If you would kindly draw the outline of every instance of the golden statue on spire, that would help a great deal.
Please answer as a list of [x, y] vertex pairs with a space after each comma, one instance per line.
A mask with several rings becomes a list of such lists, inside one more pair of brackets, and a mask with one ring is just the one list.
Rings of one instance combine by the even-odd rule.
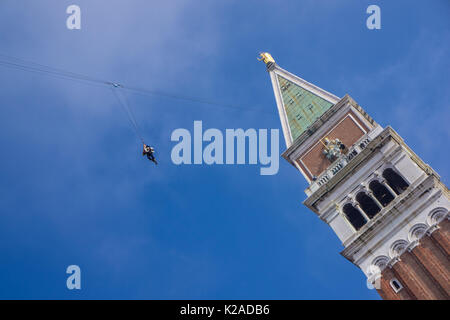
[[264, 61], [264, 62], [266, 65], [271, 62], [271, 63], [275, 63], [275, 61], [271, 55], [271, 54], [266, 52], [262, 52], [259, 54], [260, 58], [258, 58], [258, 61]]

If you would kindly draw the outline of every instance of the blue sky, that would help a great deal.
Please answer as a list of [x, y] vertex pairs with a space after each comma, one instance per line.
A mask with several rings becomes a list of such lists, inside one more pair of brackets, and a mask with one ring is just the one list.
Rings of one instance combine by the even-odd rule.
[[[193, 120], [202, 120], [204, 128], [280, 128], [270, 80], [263, 64], [256, 61], [257, 52], [270, 51], [280, 66], [340, 97], [348, 93], [382, 126], [391, 125], [419, 155], [439, 173], [446, 184], [448, 180], [450, 100], [449, 82], [450, 4], [447, 0], [423, 1], [300, 0], [292, 1], [170, 1], [2, 0], [0, 6], [0, 53], [140, 87], [239, 105], [240, 111], [155, 96], [126, 93], [147, 141], [156, 146], [160, 163], [157, 168], [140, 155], [141, 147], [110, 89], [10, 69], [0, 68], [0, 243], [0, 299], [69, 299], [380, 299], [375, 291], [366, 289], [364, 274], [338, 254], [343, 248], [330, 228], [302, 205], [307, 185], [300, 173], [282, 159], [278, 175], [259, 176], [259, 166], [175, 166], [170, 158], [172, 131], [178, 128], [193, 129]], [[82, 269], [82, 291], [67, 290], [65, 268], [74, 263]], [[78, 4], [82, 11], [82, 29], [70, 31], [65, 27], [67, 5]], [[365, 28], [367, 6], [375, 3], [381, 7], [382, 30], [372, 31]], [[280, 134], [280, 153], [286, 147]]]

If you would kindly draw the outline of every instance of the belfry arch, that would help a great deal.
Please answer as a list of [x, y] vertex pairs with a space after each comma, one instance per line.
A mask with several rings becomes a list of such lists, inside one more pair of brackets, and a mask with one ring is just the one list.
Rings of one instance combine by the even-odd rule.
[[393, 200], [394, 200], [394, 195], [382, 184], [377, 180], [373, 180], [369, 185], [369, 188], [372, 192], [375, 197], [378, 201], [380, 203], [385, 207]]
[[366, 193], [362, 191], [357, 194], [356, 199], [356, 200], [359, 204], [361, 208], [364, 212], [369, 218], [373, 218], [375, 215], [381, 211], [381, 209], [373, 199]]
[[388, 168], [384, 170], [382, 175], [385, 179], [387, 183], [396, 194], [399, 195], [408, 188], [409, 184], [396, 172], [391, 168]]
[[359, 230], [367, 221], [360, 211], [351, 204], [347, 202], [347, 204], [343, 206], [343, 211], [347, 219], [353, 227], [357, 230]]

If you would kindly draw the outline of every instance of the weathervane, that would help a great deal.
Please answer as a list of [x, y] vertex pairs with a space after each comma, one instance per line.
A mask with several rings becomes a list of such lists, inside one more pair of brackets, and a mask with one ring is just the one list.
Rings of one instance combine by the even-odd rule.
[[259, 60], [257, 61], [262, 61], [266, 64], [268, 71], [274, 70], [273, 69], [275, 65], [276, 64], [274, 59], [273, 58], [270, 53], [265, 52], [261, 52], [259, 55], [260, 58], [256, 58]]

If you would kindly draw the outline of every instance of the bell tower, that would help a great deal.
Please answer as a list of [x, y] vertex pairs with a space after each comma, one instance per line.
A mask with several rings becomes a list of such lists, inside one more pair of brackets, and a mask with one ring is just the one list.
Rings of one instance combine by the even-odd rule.
[[368, 283], [375, 287], [383, 299], [450, 299], [450, 227], [449, 216], [450, 200], [448, 188], [442, 183], [438, 174], [417, 156], [391, 127], [382, 128], [348, 95], [340, 98], [279, 67], [269, 53], [261, 53], [260, 58], [266, 65], [272, 84], [287, 149], [282, 156], [301, 173], [309, 185], [305, 191], [307, 197], [304, 204], [333, 229], [344, 248], [341, 254], [360, 269], [368, 277]]

